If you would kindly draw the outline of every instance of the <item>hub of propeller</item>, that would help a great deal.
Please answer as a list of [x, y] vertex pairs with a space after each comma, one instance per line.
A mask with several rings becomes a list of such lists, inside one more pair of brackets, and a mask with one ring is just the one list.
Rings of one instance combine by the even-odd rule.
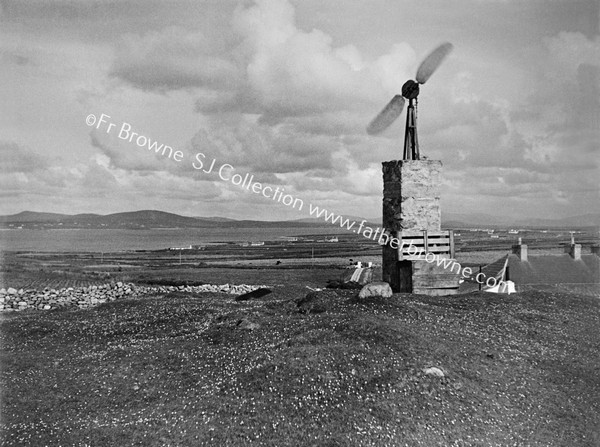
[[416, 99], [419, 94], [419, 83], [416, 82], [412, 80], [409, 80], [403, 85], [402, 90], [402, 96], [407, 99], [411, 100]]

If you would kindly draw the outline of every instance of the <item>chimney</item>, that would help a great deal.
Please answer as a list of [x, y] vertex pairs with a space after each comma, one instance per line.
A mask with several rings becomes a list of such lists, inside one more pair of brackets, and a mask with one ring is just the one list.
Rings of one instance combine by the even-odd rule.
[[565, 246], [565, 253], [567, 253], [575, 260], [581, 260], [581, 244], [576, 244], [574, 238], [573, 234], [571, 234], [571, 242], [569, 245]]
[[526, 244], [522, 244], [522, 238], [519, 237], [517, 245], [513, 245], [512, 248], [513, 250], [513, 254], [517, 255], [521, 261], [526, 262], [527, 262], [528, 258], [528, 254], [527, 256], [528, 251], [527, 246]]

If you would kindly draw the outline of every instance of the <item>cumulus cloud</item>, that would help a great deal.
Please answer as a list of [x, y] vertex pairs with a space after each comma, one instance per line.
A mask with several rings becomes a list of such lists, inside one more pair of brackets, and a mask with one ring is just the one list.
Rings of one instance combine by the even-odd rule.
[[125, 35], [119, 49], [111, 72], [112, 76], [122, 79], [139, 88], [146, 90], [169, 90], [200, 87], [216, 88], [221, 89], [234, 84], [237, 74], [236, 68], [232, 62], [213, 53], [210, 43], [201, 32], [192, 32], [176, 27], [170, 27], [158, 32], [150, 32], [143, 36], [132, 34]]
[[231, 22], [231, 30], [225, 31], [234, 35], [228, 48], [219, 45], [217, 52], [212, 41], [199, 32], [172, 27], [142, 35], [128, 34], [118, 49], [112, 70], [112, 75], [142, 89], [164, 91], [183, 88], [197, 88], [197, 110], [206, 114], [233, 112], [259, 115], [262, 121], [271, 125], [278, 123], [288, 117], [311, 116], [326, 114], [333, 119], [331, 112], [356, 113], [365, 114], [365, 106], [378, 105], [401, 88], [401, 83], [408, 75], [408, 69], [414, 62], [414, 51], [406, 44], [397, 44], [386, 54], [374, 61], [366, 61], [357, 48], [351, 45], [335, 47], [331, 36], [319, 30], [306, 32], [296, 27], [294, 7], [287, 0], [257, 0], [253, 6], [237, 8]]

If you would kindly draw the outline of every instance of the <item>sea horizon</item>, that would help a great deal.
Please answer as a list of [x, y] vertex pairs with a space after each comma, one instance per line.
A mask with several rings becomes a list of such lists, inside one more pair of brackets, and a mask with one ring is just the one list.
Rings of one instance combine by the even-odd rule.
[[142, 229], [97, 229], [61, 228], [43, 229], [2, 229], [0, 236], [0, 251], [73, 252], [108, 252], [158, 250], [171, 248], [222, 242], [226, 243], [272, 241], [287, 237], [321, 234], [326, 235], [341, 234], [345, 231], [337, 227], [300, 227], [246, 228], [164, 228]]

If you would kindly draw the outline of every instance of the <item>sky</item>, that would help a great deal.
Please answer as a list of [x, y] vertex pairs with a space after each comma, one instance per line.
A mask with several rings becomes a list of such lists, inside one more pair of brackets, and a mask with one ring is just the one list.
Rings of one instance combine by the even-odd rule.
[[[600, 75], [599, 9], [597, 0], [195, 0], [0, 0], [0, 215], [27, 210], [64, 213], [108, 213], [152, 209], [192, 216], [269, 220], [308, 218], [309, 203], [339, 214], [370, 217], [381, 216], [382, 188], [381, 162], [402, 158], [405, 113], [383, 133], [373, 137], [364, 131], [369, 122], [415, 73], [422, 59], [441, 42], [451, 42], [455, 49], [422, 88], [418, 103], [418, 133], [421, 155], [442, 162], [441, 208], [443, 213], [482, 213], [500, 216], [554, 218], [599, 213]], [[254, 181], [304, 201], [302, 210], [233, 183], [233, 174], [250, 175]], [[174, 159], [165, 145], [180, 153]], [[165, 152], [147, 148], [153, 142]]]

